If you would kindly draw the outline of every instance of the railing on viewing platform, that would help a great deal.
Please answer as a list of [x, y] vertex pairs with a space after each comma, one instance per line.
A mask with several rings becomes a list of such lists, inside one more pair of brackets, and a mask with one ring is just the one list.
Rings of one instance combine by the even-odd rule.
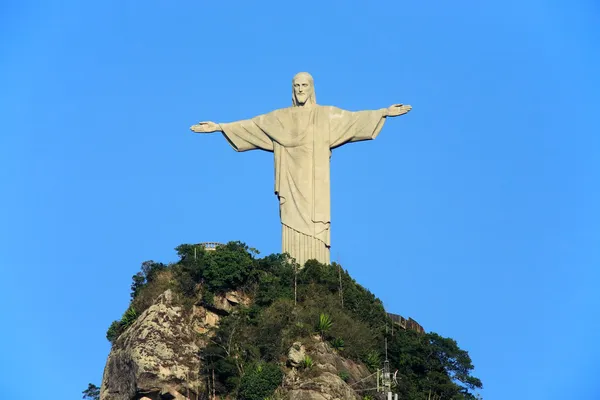
[[418, 322], [411, 318], [407, 319], [399, 315], [391, 313], [386, 314], [391, 318], [394, 323], [403, 329], [407, 330], [412, 330], [421, 333], [425, 333], [424, 329]]
[[204, 247], [204, 249], [208, 251], [212, 251], [216, 250], [217, 246], [221, 246], [223, 245], [222, 243], [214, 242], [202, 242], [204, 243], [200, 243], [197, 245]]

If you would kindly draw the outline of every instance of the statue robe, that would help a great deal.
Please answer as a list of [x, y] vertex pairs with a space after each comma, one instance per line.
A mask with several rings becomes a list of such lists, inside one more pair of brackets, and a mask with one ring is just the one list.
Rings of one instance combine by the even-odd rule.
[[288, 253], [302, 265], [309, 259], [315, 259], [324, 264], [329, 264], [330, 232], [330, 165], [331, 149], [350, 142], [374, 139], [379, 133], [385, 121], [383, 110], [351, 112], [334, 107], [314, 105], [309, 107], [292, 107], [281, 109], [247, 120], [220, 124], [224, 135], [234, 149], [239, 152], [257, 149], [274, 152], [275, 176], [275, 193], [279, 198], [282, 229], [282, 253]]

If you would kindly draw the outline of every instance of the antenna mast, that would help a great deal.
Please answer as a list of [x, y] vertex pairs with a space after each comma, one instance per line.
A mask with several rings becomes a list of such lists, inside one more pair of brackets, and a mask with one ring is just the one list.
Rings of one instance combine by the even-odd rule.
[[388, 400], [398, 400], [398, 394], [393, 394], [391, 390], [392, 382], [392, 375], [390, 372], [390, 367], [388, 357], [388, 351], [387, 338], [385, 338], [385, 359], [383, 368], [381, 371], [381, 381], [382, 385], [381, 390], [385, 392]]

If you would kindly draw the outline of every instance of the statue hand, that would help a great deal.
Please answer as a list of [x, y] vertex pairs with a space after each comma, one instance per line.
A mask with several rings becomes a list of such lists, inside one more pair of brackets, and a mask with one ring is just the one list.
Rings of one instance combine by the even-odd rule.
[[199, 133], [209, 133], [216, 132], [221, 130], [219, 124], [212, 122], [209, 121], [205, 122], [201, 122], [195, 125], [193, 125], [189, 128], [194, 132]]
[[410, 105], [396, 104], [394, 104], [387, 109], [388, 113], [388, 116], [393, 117], [405, 114], [409, 112], [412, 108]]

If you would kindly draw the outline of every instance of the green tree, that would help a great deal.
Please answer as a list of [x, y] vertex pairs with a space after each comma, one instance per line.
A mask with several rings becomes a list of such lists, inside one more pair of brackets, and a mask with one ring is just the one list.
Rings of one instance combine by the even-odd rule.
[[422, 334], [409, 330], [405, 331], [399, 330], [394, 336], [388, 338], [389, 349], [388, 353], [392, 366], [398, 370], [402, 384], [400, 388], [401, 394], [405, 397], [418, 396], [417, 393], [431, 393], [431, 397], [449, 398], [459, 400], [475, 400], [473, 390], [482, 388], [482, 384], [479, 379], [471, 375], [473, 365], [467, 352], [459, 348], [456, 342], [452, 339], [442, 337], [435, 333]]
[[158, 274], [162, 271], [167, 270], [168, 266], [162, 263], [158, 263], [151, 260], [142, 263], [141, 270], [142, 273], [148, 283], [153, 282]]
[[121, 321], [113, 321], [109, 327], [107, 331], [106, 336], [107, 340], [112, 343], [118, 338], [122, 331]]
[[290, 342], [285, 340], [288, 338], [288, 332], [294, 321], [294, 308], [293, 301], [288, 299], [280, 299], [267, 308], [262, 311], [256, 322], [256, 326], [249, 329], [250, 333], [253, 338], [252, 343], [259, 349], [261, 358], [268, 361], [273, 361], [278, 359], [280, 355], [289, 348]]
[[379, 353], [375, 351], [372, 351], [365, 355], [364, 361], [368, 368], [372, 371], [374, 371], [381, 367], [381, 361]]
[[449, 377], [461, 386], [460, 392], [469, 393], [469, 390], [480, 389], [483, 387], [481, 380], [470, 375], [474, 367], [468, 352], [459, 348], [457, 343], [454, 339], [442, 337], [436, 333], [429, 333], [426, 335], [430, 351], [435, 355], [433, 359], [439, 362], [439, 366], [434, 363], [433, 368], [442, 368]]
[[130, 295], [132, 300], [136, 298], [141, 292], [149, 283], [154, 281], [159, 272], [166, 270], [167, 266], [161, 263], [157, 263], [151, 260], [143, 262], [141, 267], [141, 271], [132, 276], [131, 294]]
[[275, 390], [282, 382], [283, 374], [281, 370], [277, 365], [270, 363], [263, 364], [259, 363], [256, 367], [242, 377], [240, 384], [239, 397], [242, 400], [263, 400], [272, 395]]
[[210, 290], [216, 293], [241, 287], [246, 283], [251, 273], [254, 262], [252, 255], [248, 246], [239, 242], [231, 242], [223, 246], [219, 246], [216, 251], [211, 252], [207, 256], [207, 260], [205, 268], [203, 272], [204, 281]]
[[146, 285], [146, 279], [143, 273], [139, 272], [132, 276], [131, 292], [130, 296], [132, 300], [136, 298], [137, 296]]
[[100, 396], [100, 388], [95, 385], [96, 384], [89, 383], [87, 389], [82, 392], [83, 394], [83, 399], [99, 400]]

